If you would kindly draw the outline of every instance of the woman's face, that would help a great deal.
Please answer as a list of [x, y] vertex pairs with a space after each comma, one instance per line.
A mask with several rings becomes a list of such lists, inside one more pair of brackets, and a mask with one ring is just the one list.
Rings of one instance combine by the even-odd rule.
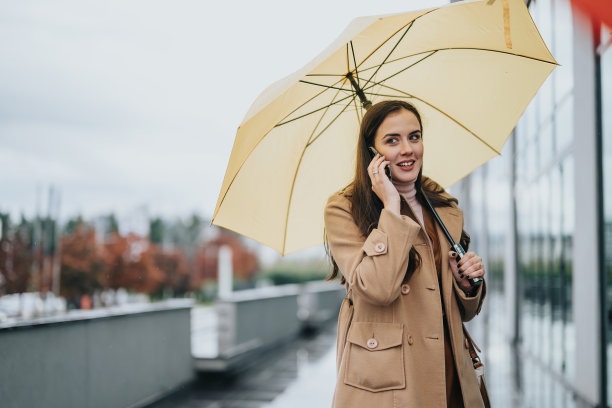
[[395, 184], [412, 183], [416, 181], [419, 172], [422, 165], [423, 150], [421, 127], [417, 118], [413, 113], [405, 109], [390, 113], [383, 121], [377, 130], [374, 139], [374, 146], [377, 151], [390, 161], [389, 165], [393, 182]]

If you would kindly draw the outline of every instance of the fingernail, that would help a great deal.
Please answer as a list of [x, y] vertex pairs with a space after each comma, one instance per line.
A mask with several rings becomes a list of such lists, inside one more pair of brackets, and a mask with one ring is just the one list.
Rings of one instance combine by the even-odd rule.
[[452, 252], [451, 255], [452, 257], [456, 257], [457, 254], [454, 252]]
[[462, 278], [464, 278], [464, 275], [460, 273], [459, 276]]
[[461, 264], [459, 263], [456, 265], [459, 267], [461, 267]]
[[463, 273], [462, 269], [458, 268], [458, 271], [461, 275]]

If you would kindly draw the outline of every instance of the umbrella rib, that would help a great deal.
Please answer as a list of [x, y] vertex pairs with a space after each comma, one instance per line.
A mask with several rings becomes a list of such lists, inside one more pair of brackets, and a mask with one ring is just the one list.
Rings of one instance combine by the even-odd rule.
[[[415, 17], [415, 18], [398, 29], [385, 40], [381, 42], [379, 46], [372, 50], [363, 60], [359, 65], [360, 66], [362, 65], [385, 44], [408, 25], [412, 26], [416, 21], [425, 17], [432, 13], [442, 9], [442, 7], [438, 7], [430, 10], [419, 16]], [[510, 52], [486, 49], [466, 47], [456, 47], [454, 48], [446, 48], [449, 49], [471, 49], [487, 51], [493, 51], [522, 57], [556, 65], [560, 65], [558, 63], [549, 61], [542, 59], [519, 54], [515, 54]], [[424, 51], [424, 52], [429, 52], [433, 50]], [[438, 49], [441, 50], [447, 50], [445, 49]], [[418, 55], [418, 53], [413, 55]]]
[[[351, 92], [351, 95], [346, 96], [336, 101], [318, 108], [312, 111], [306, 113], [297, 117], [293, 118], [283, 122], [278, 123], [275, 127], [281, 126], [310, 115], [320, 111], [328, 108], [329, 107], [337, 104], [355, 96], [355, 94]], [[341, 89], [344, 90], [346, 89]]]
[[353, 42], [352, 41], [348, 41], [350, 42], [347, 42], [345, 47], [346, 49], [346, 68], [347, 72], [350, 72], [350, 67], [349, 48], [349, 44]]
[[405, 28], [408, 25], [412, 26], [413, 23], [417, 20], [433, 12], [438, 10], [440, 8], [436, 8], [428, 11], [425, 13], [415, 18], [401, 27], [392, 34], [385, 40], [381, 42], [379, 46], [372, 50], [364, 59], [359, 65], [361, 66], [364, 63], [385, 44], [399, 32]]
[[[303, 80], [299, 80], [299, 82], [310, 85], [312, 85], [329, 89], [344, 90], [342, 91], [352, 92], [352, 90], [350, 89], [329, 85], [321, 84], [313, 82]], [[320, 95], [319, 93], [317, 96]], [[342, 82], [340, 81], [339, 81], [337, 82]]]
[[359, 109], [356, 102], [356, 98], [353, 98], [352, 102], [353, 102], [355, 109], [355, 111], [357, 119], [357, 123], [361, 124], [361, 119], [359, 115]]
[[313, 143], [334, 123], [344, 112], [351, 104], [356, 99], [356, 95], [352, 95], [352, 100], [347, 103], [341, 111], [337, 114], [335, 118], [334, 118], [319, 132], [315, 138], [311, 140], [307, 143], [306, 147], [310, 146]]
[[[337, 97], [340, 92], [340, 89], [332, 98], [332, 103], [328, 105], [325, 109], [325, 110], [314, 127], [308, 139], [309, 140], [310, 140], [323, 120], [323, 119], [327, 113], [327, 112], [334, 102], [335, 98]], [[307, 147], [309, 144], [308, 142]]]
[[[412, 26], [414, 22], [414, 20], [407, 25], [401, 28], [407, 27], [404, 32], [390, 51], [381, 64], [378, 65], [376, 70], [365, 83], [368, 84], [372, 82], [372, 79], [380, 69], [386, 62], [393, 52], [397, 47], [408, 32]], [[349, 52], [348, 47], [350, 43], [351, 48], [353, 51], [353, 58], [355, 62], [355, 72], [356, 76], [358, 67], [357, 67], [352, 41], [350, 41], [346, 44], [347, 66], [347, 71], [351, 73], [349, 62]], [[312, 85], [324, 87], [328, 89], [337, 89], [344, 90], [344, 88], [339, 88], [335, 87], [302, 80], [298, 81], [300, 82]], [[281, 122], [275, 126], [279, 126], [301, 118], [316, 112], [321, 109], [319, 109], [303, 115], [290, 120], [291, 121]], [[425, 57], [417, 62], [417, 63], [421, 61], [427, 57]], [[327, 106], [322, 108], [327, 108], [332, 105]], [[359, 79], [358, 75], [357, 77], [358, 81]], [[346, 91], [352, 91], [351, 89]], [[399, 29], [396, 33], [400, 31]]]
[[[224, 201], [226, 196], [234, 182], [236, 178], [241, 171], [245, 161], [243, 161], [238, 169], [233, 176], [231, 181], [230, 181], [221, 201], [218, 206], [219, 209]], [[355, 99], [355, 95], [344, 97], [337, 101], [331, 103], [314, 111], [304, 115], [300, 117], [303, 117], [315, 113], [321, 110], [326, 109], [343, 101], [350, 98], [353, 100]], [[268, 135], [269, 131], [263, 135], [251, 150], [247, 156], [248, 157], [257, 147], [261, 141]], [[324, 128], [315, 139], [308, 143], [305, 147], [307, 147], [319, 137], [321, 133], [325, 131], [338, 117], [339, 115], [331, 121], [329, 125]], [[300, 118], [296, 118], [289, 121], [277, 124], [274, 128], [287, 123]], [[215, 213], [211, 222], [212, 224], [216, 215], [216, 213]], [[340, 112], [343, 113], [346, 107]], [[283, 249], [285, 244], [283, 240]], [[320, 92], [317, 96], [321, 94]], [[292, 190], [293, 192], [293, 185]]]
[[377, 68], [375, 71], [366, 82], [366, 84], [364, 87], [371, 82], [380, 69], [386, 62], [401, 42], [412, 26], [414, 22], [414, 20], [408, 24], [408, 25], [404, 32], [393, 47], [389, 52], [380, 65], [379, 64]]
[[[304, 147], [297, 165], [291, 185], [291, 188], [287, 205], [286, 219], [285, 222], [283, 238], [282, 252], [284, 255], [286, 244], [288, 223], [290, 208], [293, 194], [297, 177], [299, 171], [300, 165], [302, 161], [306, 150], [314, 141], [318, 139], [321, 134], [332, 124], [346, 109], [350, 105], [352, 101], [350, 101], [342, 110], [313, 140], [308, 142]], [[352, 96], [352, 100], [354, 100], [356, 96]]]
[[[387, 64], [391, 63], [422, 54], [430, 53], [438, 51], [467, 50], [494, 52], [532, 60], [549, 64], [558, 65], [558, 63], [539, 58], [529, 56], [521, 54], [517, 54], [506, 51], [472, 47], [452, 47], [447, 48], [440, 48], [432, 50], [427, 50], [404, 56], [386, 62]], [[306, 77], [337, 77], [344, 78], [344, 75], [332, 74], [307, 74]], [[382, 64], [376, 64], [362, 70], [362, 72], [366, 72], [372, 69], [378, 68]], [[307, 81], [301, 81], [307, 83]]]
[[434, 51], [415, 62], [400, 70], [381, 80], [377, 82], [372, 82], [370, 86], [366, 89], [370, 89], [375, 86], [380, 85], [384, 82], [405, 71], [417, 64], [432, 56], [433, 55], [439, 51], [435, 50]]
[[[275, 125], [275, 127], [291, 121], [295, 120], [295, 118], [286, 122], [281, 121], [285, 119], [310, 102], [316, 98], [321, 95], [329, 88], [335, 89], [331, 87], [325, 85], [313, 83], [309, 83], [306, 81], [300, 80], [297, 82], [303, 82], [309, 84], [321, 86], [327, 88], [320, 92], [310, 98], [283, 117], [280, 122]], [[342, 82], [346, 80], [346, 79], [343, 75], [334, 85]], [[313, 113], [321, 109], [310, 112]], [[307, 114], [300, 116], [303, 117], [307, 115]]]
[[[546, 63], [554, 65], [559, 65], [558, 63], [549, 61], [539, 58], [529, 56], [520, 54], [516, 54], [511, 52], [484, 48], [472, 47], [450, 47], [446, 48], [439, 48], [432, 51], [441, 51], [464, 50], [471, 50], [480, 51], [493, 52], [500, 53], [532, 60]], [[417, 55], [421, 53], [417, 53], [412, 55]], [[428, 50], [424, 52], [429, 52]]]
[[501, 152], [500, 152], [460, 122], [447, 113], [435, 106], [420, 98], [416, 96], [392, 87], [388, 86], [384, 84], [380, 84], [381, 86], [386, 88], [403, 94], [411, 98], [418, 100], [432, 108], [445, 116], [468, 132], [490, 149], [498, 155], [501, 155]]
[[[358, 86], [360, 85], [359, 77], [358, 73], [358, 69], [356, 61], [356, 58], [353, 45], [353, 41], [351, 40], [350, 42], [351, 50], [353, 58], [353, 61], [355, 69], [355, 75]], [[349, 66], [347, 72], [351, 72], [350, 68]]]
[[[421, 54], [430, 53], [426, 57], [416, 62], [417, 63], [430, 56], [438, 52], [442, 51], [465, 50], [492, 52], [499, 53], [522, 58], [529, 59], [534, 61], [541, 62], [549, 64], [558, 65], [557, 63], [534, 57], [532, 57], [520, 54], [515, 54], [510, 52], [483, 48], [469, 47], [454, 47], [452, 48], [441, 48], [433, 50], [429, 50], [408, 55], [386, 62], [384, 62], [378, 65], [374, 65], [363, 70], [362, 72], [370, 70], [376, 68], [377, 72], [382, 65], [383, 64], [387, 63], [387, 64], [399, 61], [403, 59], [410, 58]], [[382, 80], [374, 84], [375, 85], [385, 81], [395, 75], [395, 74]], [[408, 68], [416, 64], [411, 64], [410, 66], [404, 69], [404, 70]]]

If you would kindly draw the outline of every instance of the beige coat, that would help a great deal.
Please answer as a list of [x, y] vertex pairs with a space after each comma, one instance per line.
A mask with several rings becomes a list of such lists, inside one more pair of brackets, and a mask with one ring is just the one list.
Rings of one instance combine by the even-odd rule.
[[[443, 314], [440, 289], [443, 293], [444, 309], [447, 314], [454, 358], [466, 408], [483, 407], [477, 380], [462, 329], [462, 321], [469, 321], [480, 311], [486, 290], [484, 282], [474, 297], [467, 297], [454, 280], [447, 257], [450, 245], [437, 225], [442, 257], [441, 288], [439, 286], [431, 242], [421, 224], [406, 215], [399, 217], [383, 208], [378, 225], [366, 238], [362, 236], [350, 213], [350, 203], [343, 193], [338, 193], [329, 198], [325, 211], [325, 226], [331, 252], [341, 272], [345, 277], [354, 308], [352, 322], [339, 321], [338, 342], [338, 374], [333, 403], [334, 408], [447, 408], [446, 397]], [[438, 207], [437, 212], [455, 241], [459, 243], [463, 222], [462, 211], [455, 207]], [[420, 253], [423, 262], [406, 284], [402, 285], [412, 245]], [[409, 208], [408, 203], [402, 202], [403, 208]]]

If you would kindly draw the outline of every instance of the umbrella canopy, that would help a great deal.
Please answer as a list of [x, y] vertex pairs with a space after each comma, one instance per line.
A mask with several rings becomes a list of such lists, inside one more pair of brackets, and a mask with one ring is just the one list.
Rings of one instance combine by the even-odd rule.
[[424, 173], [444, 186], [449, 186], [498, 154], [522, 113], [556, 63], [539, 34], [522, 0], [487, 0], [457, 3], [439, 8], [385, 16], [362, 17], [353, 21], [334, 43], [301, 70], [273, 84], [256, 99], [239, 127], [213, 218], [213, 224], [239, 232], [285, 254], [322, 243], [324, 231], [323, 210], [328, 197], [351, 181], [354, 173], [358, 129], [366, 105], [388, 99], [406, 99], [418, 108], [423, 119]]

